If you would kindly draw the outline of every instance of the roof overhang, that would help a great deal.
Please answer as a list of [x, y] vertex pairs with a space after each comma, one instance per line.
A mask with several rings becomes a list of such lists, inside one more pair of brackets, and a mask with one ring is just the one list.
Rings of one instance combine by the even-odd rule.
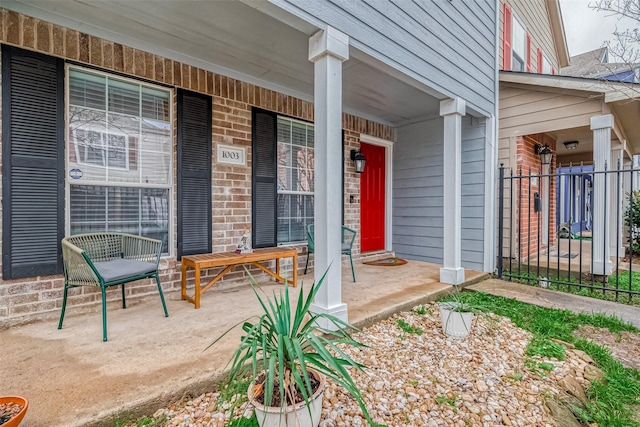
[[[314, 67], [308, 58], [309, 37], [324, 26], [297, 10], [297, 15], [270, 2], [256, 2], [248, 0], [202, 1], [180, 2], [176, 1], [112, 0], [107, 1], [87, 0], [1, 0], [2, 7], [33, 17], [141, 50], [311, 102], [314, 95]], [[343, 112], [392, 126], [439, 115], [439, 102], [447, 96], [405, 74], [395, 73], [386, 65], [355, 47], [355, 41], [350, 41], [350, 57], [343, 65]]]
[[555, 44], [557, 57], [558, 57], [560, 67], [565, 67], [570, 64], [570, 60], [568, 48], [559, 1], [560, 0], [546, 0], [551, 26], [553, 36]]
[[583, 91], [594, 92], [604, 94], [608, 102], [612, 102], [622, 100], [640, 100], [640, 84], [623, 83], [603, 80], [569, 76], [540, 74], [506, 71], [500, 71], [499, 76], [499, 81], [512, 83], [527, 84], [543, 87]]
[[501, 84], [510, 84], [536, 91], [545, 91], [599, 100], [602, 104], [602, 114], [612, 113], [616, 119], [613, 131], [615, 138], [624, 143], [626, 140], [625, 148], [630, 155], [640, 154], [640, 84], [628, 84], [585, 78], [554, 75], [546, 75], [505, 71], [500, 71], [499, 80]]

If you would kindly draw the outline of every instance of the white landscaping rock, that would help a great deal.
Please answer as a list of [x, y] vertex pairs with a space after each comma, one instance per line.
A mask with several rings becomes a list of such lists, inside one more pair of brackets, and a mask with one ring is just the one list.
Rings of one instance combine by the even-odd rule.
[[[470, 336], [461, 340], [445, 337], [440, 326], [440, 314], [436, 304], [426, 305], [428, 315], [418, 315], [412, 312], [399, 313], [352, 336], [369, 347], [342, 349], [367, 367], [364, 373], [351, 368], [354, 380], [364, 396], [368, 411], [375, 422], [395, 427], [431, 426], [504, 425], [515, 426], [554, 425], [544, 403], [546, 395], [555, 395], [560, 389], [558, 381], [587, 362], [567, 351], [567, 361], [553, 361], [556, 368], [544, 378], [531, 374], [524, 365], [526, 347], [531, 337], [529, 333], [516, 327], [510, 320], [496, 316], [477, 315]], [[186, 403], [157, 411], [154, 416], [166, 415], [168, 427], [206, 426], [223, 426], [229, 420], [230, 414], [222, 408], [215, 410], [219, 393], [206, 393]], [[363, 426], [368, 425], [356, 401], [341, 388], [327, 380], [320, 427]], [[425, 332], [421, 335], [403, 332], [397, 325], [398, 318]], [[235, 410], [236, 416], [250, 416], [252, 409], [245, 403]]]

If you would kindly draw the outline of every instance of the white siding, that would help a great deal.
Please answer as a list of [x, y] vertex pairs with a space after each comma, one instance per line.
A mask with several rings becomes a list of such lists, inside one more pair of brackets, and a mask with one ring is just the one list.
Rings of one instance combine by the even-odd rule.
[[[507, 149], [515, 150], [515, 147], [506, 147], [507, 142], [505, 138], [530, 134], [550, 132], [590, 125], [590, 117], [604, 113], [601, 97], [596, 97], [591, 93], [584, 92], [579, 96], [566, 94], [559, 90], [543, 90], [535, 91], [522, 86], [501, 84], [500, 89], [499, 114], [500, 162], [504, 161], [505, 166], [511, 166]], [[511, 159], [513, 159], [513, 152], [511, 152]]]
[[[550, 21], [546, 4], [546, 0], [508, 0], [506, 3], [511, 7], [513, 11], [524, 24], [527, 32], [531, 37], [531, 72], [537, 72], [538, 63], [537, 56], [537, 48], [541, 48], [557, 72], [560, 68]], [[500, 49], [500, 60], [499, 64], [502, 64], [503, 20], [503, 5], [505, 1], [501, 0], [500, 5], [499, 17], [500, 25], [499, 37]]]

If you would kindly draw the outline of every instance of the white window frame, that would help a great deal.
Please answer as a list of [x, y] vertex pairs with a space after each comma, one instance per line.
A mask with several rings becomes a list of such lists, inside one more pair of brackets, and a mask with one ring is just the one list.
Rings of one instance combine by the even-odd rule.
[[[512, 57], [511, 64], [511, 71], [518, 71], [526, 72], [527, 62], [527, 28], [514, 11], [512, 9], [511, 41], [511, 53]], [[516, 45], [515, 40], [516, 30], [518, 26], [522, 29], [523, 37], [522, 44], [523, 44], [522, 69], [518, 70], [515, 68], [516, 62]]]
[[[83, 180], [81, 184], [85, 186], [143, 188], [168, 189], [168, 248], [164, 248], [163, 257], [175, 257], [175, 244], [174, 240], [175, 228], [174, 169], [174, 121], [175, 117], [174, 108], [174, 90], [169, 88], [118, 75], [66, 63], [65, 70], [65, 161], [65, 235], [71, 235], [71, 183], [73, 179], [69, 176], [71, 168], [69, 159], [70, 145], [69, 129], [70, 125], [69, 113], [70, 109], [70, 70], [76, 70], [112, 78], [131, 83], [168, 92], [169, 120], [169, 136], [172, 146], [170, 151], [167, 184], [152, 184], [140, 182], [136, 183], [122, 182], [113, 183], [108, 181], [92, 180]], [[127, 169], [129, 169], [129, 142], [127, 137], [126, 147], [127, 155]], [[93, 163], [83, 163], [77, 160], [77, 164], [86, 164], [92, 167], [102, 167]], [[74, 140], [75, 150], [77, 145]], [[124, 169], [111, 167], [113, 169]]]
[[542, 57], [541, 74], [546, 74], [551, 75], [553, 71], [553, 67], [549, 59], [543, 51], [542, 53]]
[[[276, 172], [276, 179], [277, 183], [276, 198], [280, 195], [297, 195], [312, 196], [315, 204], [315, 191], [284, 190], [280, 189], [278, 176], [279, 170], [279, 163]], [[314, 128], [314, 161], [315, 159], [315, 124], [311, 122], [308, 122], [281, 115], [276, 115], [276, 129], [277, 129], [279, 120], [286, 120], [293, 123], [297, 123]], [[276, 241], [278, 246], [298, 246], [307, 243], [306, 239], [298, 241], [277, 242], [277, 232], [276, 235]], [[279, 146], [281, 143], [278, 137], [278, 133], [276, 130], [276, 155], [277, 155]], [[280, 219], [279, 214], [276, 218], [276, 227], [278, 227]], [[315, 160], [314, 162], [313, 174], [315, 174]], [[306, 236], [306, 226], [303, 234]], [[288, 145], [295, 145], [290, 142]], [[276, 162], [280, 161], [276, 158]], [[296, 169], [290, 168], [293, 170], [298, 170]], [[314, 190], [315, 190], [315, 182], [314, 184]]]

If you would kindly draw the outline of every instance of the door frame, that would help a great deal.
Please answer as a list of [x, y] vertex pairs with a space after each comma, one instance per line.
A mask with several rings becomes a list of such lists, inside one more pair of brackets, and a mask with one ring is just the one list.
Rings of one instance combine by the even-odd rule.
[[384, 233], [385, 237], [385, 244], [384, 251], [392, 251], [392, 179], [393, 173], [392, 166], [394, 141], [387, 140], [380, 138], [364, 134], [360, 134], [360, 142], [373, 145], [382, 146], [385, 148], [385, 229]]

